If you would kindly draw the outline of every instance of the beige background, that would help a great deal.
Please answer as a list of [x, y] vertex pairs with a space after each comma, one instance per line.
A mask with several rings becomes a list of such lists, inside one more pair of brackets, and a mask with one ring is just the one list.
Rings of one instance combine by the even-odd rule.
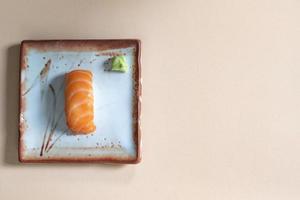
[[[81, 0], [55, 0], [50, 1], [34, 0], [21, 1], [13, 0], [0, 0], [0, 90], [2, 98], [0, 104], [1, 115], [0, 130], [0, 199], [41, 199], [45, 200], [62, 199], [199, 199], [211, 200], [213, 199], [232, 200], [300, 199], [300, 26], [300, 0], [223, 0], [147, 1], [115, 0], [111, 1]], [[81, 165], [54, 164], [48, 165], [22, 165], [17, 162], [17, 123], [18, 45], [22, 39], [56, 39], [59, 38], [79, 39], [90, 38], [140, 38], [142, 42], [143, 94], [143, 116], [142, 121], [143, 161], [137, 166]]]

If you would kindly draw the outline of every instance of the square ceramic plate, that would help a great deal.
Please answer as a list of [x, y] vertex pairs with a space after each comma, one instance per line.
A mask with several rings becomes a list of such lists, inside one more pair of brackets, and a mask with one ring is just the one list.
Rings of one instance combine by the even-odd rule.
[[[20, 89], [19, 158], [21, 162], [102, 162], [125, 163], [137, 163], [140, 159], [140, 100], [141, 96], [140, 40], [45, 40], [43, 41], [23, 41], [21, 45], [20, 66]], [[64, 113], [64, 74], [75, 69], [83, 69], [90, 70], [93, 74], [94, 108], [96, 131], [88, 135], [72, 135], [66, 125]], [[124, 55], [129, 67], [126, 73], [111, 72], [106, 70], [108, 60], [114, 55]]]

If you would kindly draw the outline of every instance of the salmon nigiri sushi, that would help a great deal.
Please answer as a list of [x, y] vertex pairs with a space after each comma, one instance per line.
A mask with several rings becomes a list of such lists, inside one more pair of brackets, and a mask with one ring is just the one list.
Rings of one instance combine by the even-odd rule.
[[75, 134], [87, 134], [95, 131], [96, 128], [94, 124], [94, 104], [93, 91], [92, 80], [93, 76], [91, 72], [87, 70], [75, 70], [70, 72], [65, 75], [65, 108], [66, 120], [68, 128]]

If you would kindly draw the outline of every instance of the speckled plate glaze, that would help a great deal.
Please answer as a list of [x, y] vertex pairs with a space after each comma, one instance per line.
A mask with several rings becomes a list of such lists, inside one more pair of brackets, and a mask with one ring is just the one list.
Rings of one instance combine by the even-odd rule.
[[[20, 91], [19, 158], [21, 162], [98, 162], [121, 163], [136, 163], [140, 161], [140, 102], [141, 94], [140, 41], [136, 40], [44, 40], [42, 41], [23, 41], [21, 45], [20, 68]], [[66, 126], [64, 110], [64, 74], [75, 69], [83, 69], [90, 70], [93, 74], [94, 108], [96, 131], [88, 135], [73, 135]], [[105, 70], [107, 61], [114, 55], [124, 55], [129, 66], [128, 73], [113, 72]]]

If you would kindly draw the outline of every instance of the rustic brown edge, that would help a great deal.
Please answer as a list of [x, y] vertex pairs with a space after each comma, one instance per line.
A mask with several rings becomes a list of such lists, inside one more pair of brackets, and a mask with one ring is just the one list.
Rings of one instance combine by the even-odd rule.
[[[104, 163], [127, 164], [138, 164], [141, 160], [141, 127], [140, 123], [141, 109], [141, 104], [140, 99], [142, 94], [141, 75], [141, 41], [138, 39], [99, 39], [77, 40], [69, 40], [65, 39], [63, 40], [26, 40], [22, 41], [20, 46], [19, 71], [19, 127], [18, 150], [18, 154], [19, 162], [24, 163], [91, 163]], [[134, 107], [133, 112], [136, 113], [136, 121], [134, 131], [134, 139], [136, 147], [136, 158], [132, 159], [117, 159], [108, 157], [106, 158], [56, 158], [34, 159], [30, 159], [24, 158], [23, 153], [24, 149], [22, 139], [23, 133], [21, 121], [22, 105], [23, 105], [21, 81], [21, 76], [22, 70], [26, 68], [25, 61], [25, 57], [28, 46], [32, 46], [38, 45], [43, 52], [45, 43], [55, 43], [56, 45], [53, 50], [60, 50], [61, 46], [59, 45], [68, 43], [70, 45], [68, 50], [72, 50], [75, 46], [71, 46], [75, 44], [78, 46], [85, 47], [84, 45], [93, 45], [92, 50], [102, 50], [103, 43], [111, 43], [111, 46], [106, 46], [105, 50], [106, 49], [110, 49], [126, 47], [131, 46], [136, 46], [135, 67], [136, 72], [134, 78], [136, 85], [136, 90]], [[98, 46], [99, 43], [102, 43], [101, 46]]]

